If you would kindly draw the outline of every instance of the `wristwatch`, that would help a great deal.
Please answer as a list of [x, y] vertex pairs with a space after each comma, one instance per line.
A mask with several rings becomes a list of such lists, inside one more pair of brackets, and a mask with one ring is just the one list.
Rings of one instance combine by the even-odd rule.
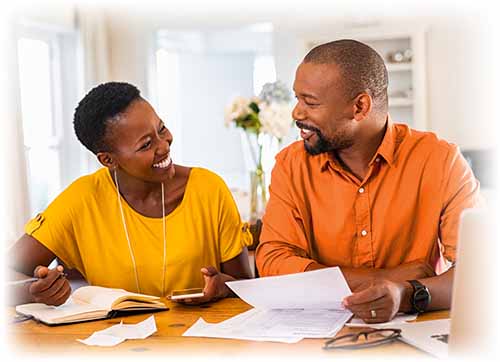
[[426, 311], [431, 301], [431, 295], [427, 287], [423, 285], [423, 284], [416, 280], [407, 280], [412, 285], [413, 291], [411, 298], [411, 302], [412, 308], [410, 312], [413, 314], [418, 313], [422, 313]]

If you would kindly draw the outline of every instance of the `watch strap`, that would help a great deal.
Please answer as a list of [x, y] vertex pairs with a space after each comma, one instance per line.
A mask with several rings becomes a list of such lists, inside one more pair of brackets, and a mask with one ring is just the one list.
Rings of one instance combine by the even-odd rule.
[[409, 282], [413, 289], [413, 292], [411, 296], [411, 308], [410, 312], [411, 314], [415, 314], [425, 312], [425, 308], [422, 308], [417, 305], [416, 300], [416, 296], [421, 290], [425, 290], [428, 296], [428, 300], [426, 304], [426, 308], [430, 302], [430, 295], [428, 290], [427, 287], [417, 280], [409, 280], [406, 282]]

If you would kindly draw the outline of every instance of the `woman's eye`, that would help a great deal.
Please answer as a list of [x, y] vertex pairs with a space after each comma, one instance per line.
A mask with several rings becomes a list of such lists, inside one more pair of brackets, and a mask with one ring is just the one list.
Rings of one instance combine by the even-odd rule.
[[151, 145], [151, 141], [149, 141], [147, 142], [141, 146], [140, 150], [142, 150], [146, 149]]
[[166, 129], [165, 125], [162, 125], [160, 129], [159, 133], [163, 133]]

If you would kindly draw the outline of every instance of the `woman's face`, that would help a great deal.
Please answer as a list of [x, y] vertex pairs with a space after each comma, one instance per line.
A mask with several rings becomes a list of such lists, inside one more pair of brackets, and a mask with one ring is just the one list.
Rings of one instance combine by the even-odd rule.
[[105, 142], [110, 146], [109, 156], [113, 159], [116, 168], [138, 179], [148, 182], [163, 182], [175, 176], [175, 170], [170, 153], [170, 146], [173, 140], [172, 135], [148, 102], [140, 98], [132, 102], [124, 112], [116, 116], [108, 125]]

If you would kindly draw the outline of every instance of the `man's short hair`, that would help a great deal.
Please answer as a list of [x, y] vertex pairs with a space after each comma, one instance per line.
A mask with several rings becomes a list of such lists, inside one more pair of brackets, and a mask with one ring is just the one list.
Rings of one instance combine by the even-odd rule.
[[323, 44], [315, 47], [306, 55], [303, 61], [304, 63], [327, 64], [334, 64], [338, 66], [342, 79], [342, 87], [348, 97], [353, 98], [360, 93], [368, 91], [374, 101], [376, 108], [387, 111], [387, 98], [388, 76], [386, 67], [382, 58], [376, 51], [367, 45], [355, 40], [347, 39], [343, 39]]
[[73, 123], [75, 132], [78, 139], [85, 147], [95, 154], [104, 151], [109, 151], [109, 146], [105, 142], [106, 128], [113, 118], [125, 111], [132, 102], [140, 98], [140, 91], [133, 85], [123, 82], [107, 82], [99, 85], [93, 88], [79, 103], [75, 110]]

